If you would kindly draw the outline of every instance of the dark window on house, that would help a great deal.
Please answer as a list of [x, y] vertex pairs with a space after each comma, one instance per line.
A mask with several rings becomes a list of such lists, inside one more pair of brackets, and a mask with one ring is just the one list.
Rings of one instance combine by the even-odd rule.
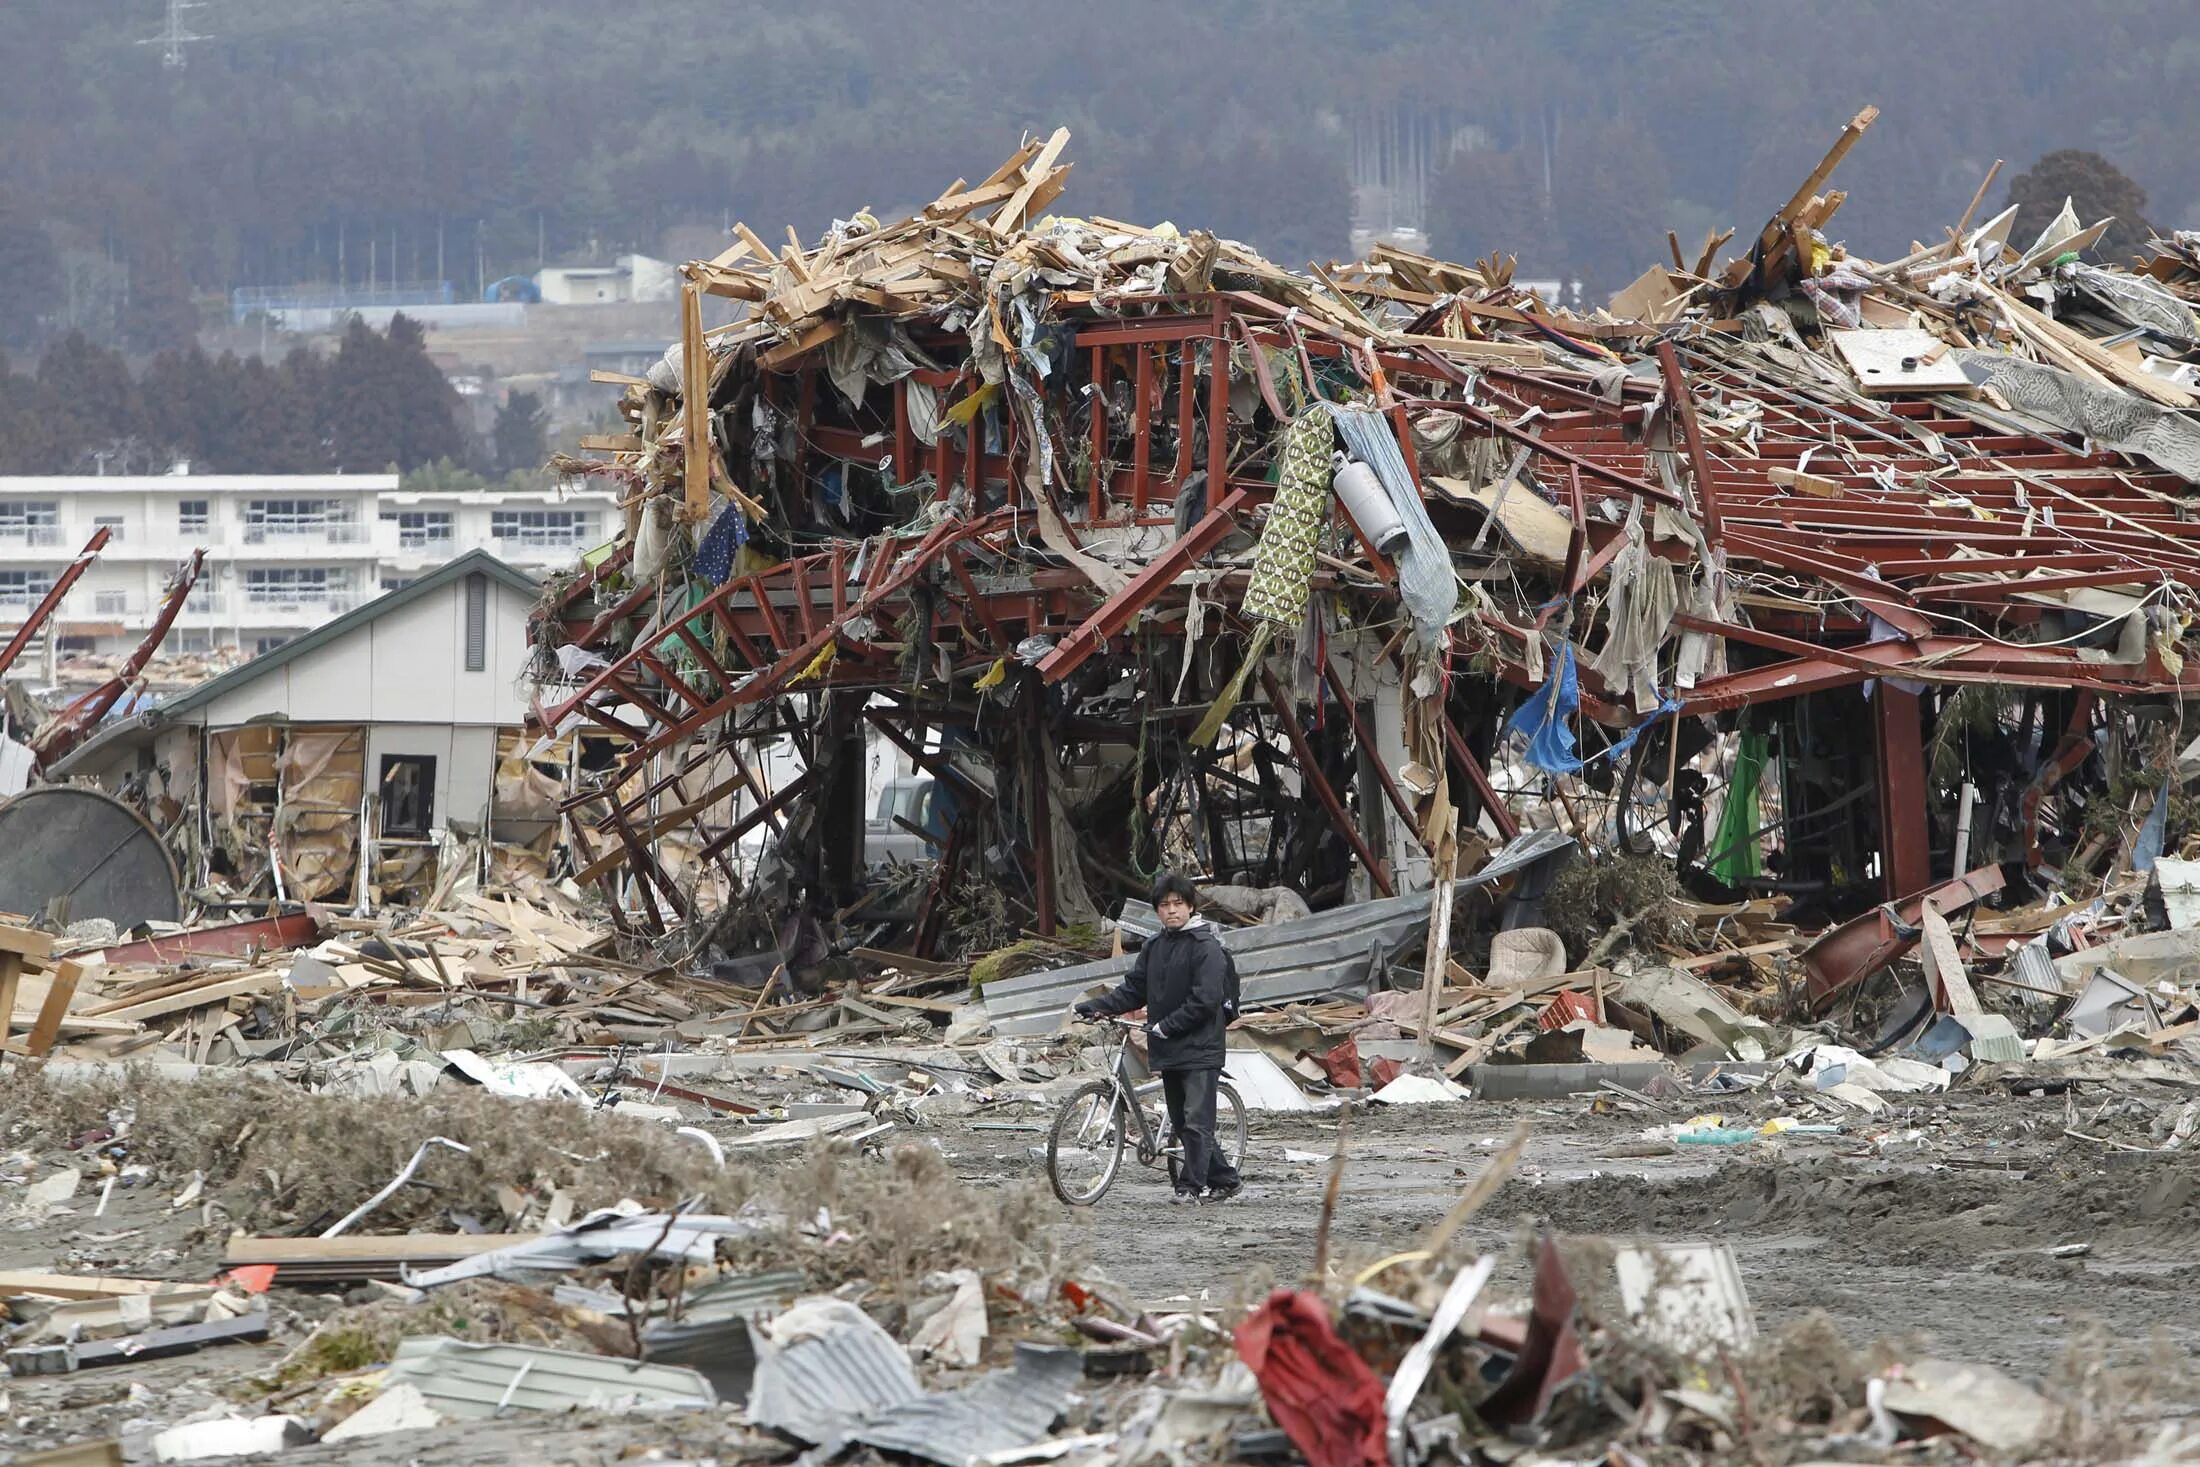
[[488, 588], [486, 575], [475, 573], [468, 575], [465, 586], [465, 670], [471, 672], [484, 671], [486, 663], [486, 621]]
[[380, 762], [379, 791], [380, 833], [387, 838], [425, 838], [431, 833], [436, 762], [434, 756], [384, 755]]
[[185, 499], [178, 502], [178, 532], [185, 534], [205, 533], [210, 528], [210, 501], [203, 499]]

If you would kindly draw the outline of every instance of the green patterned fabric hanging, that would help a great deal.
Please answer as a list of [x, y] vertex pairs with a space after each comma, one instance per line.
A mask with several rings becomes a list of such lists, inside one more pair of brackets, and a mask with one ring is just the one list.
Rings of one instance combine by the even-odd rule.
[[1747, 730], [1741, 734], [1739, 748], [1715, 837], [1715, 857], [1709, 864], [1710, 871], [1729, 886], [1759, 875], [1761, 868], [1757, 833], [1760, 822], [1759, 786], [1770, 744], [1765, 734]]
[[1287, 427], [1280, 456], [1278, 487], [1256, 549], [1255, 559], [1241, 609], [1250, 617], [1271, 623], [1282, 636], [1295, 635], [1305, 616], [1319, 538], [1330, 505], [1334, 425], [1326, 411], [1304, 412]]
[[1303, 412], [1287, 427], [1279, 456], [1277, 490], [1255, 551], [1255, 559], [1241, 607], [1256, 629], [1245, 659], [1190, 737], [1192, 745], [1203, 748], [1215, 740], [1273, 639], [1295, 637], [1306, 616], [1320, 535], [1328, 512], [1332, 487], [1334, 430], [1329, 413], [1318, 408]]

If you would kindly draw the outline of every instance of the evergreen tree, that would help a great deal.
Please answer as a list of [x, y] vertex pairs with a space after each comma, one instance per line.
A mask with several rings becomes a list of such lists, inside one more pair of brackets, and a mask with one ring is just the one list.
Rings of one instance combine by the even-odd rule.
[[548, 419], [538, 394], [513, 390], [498, 410], [492, 430], [492, 454], [496, 472], [513, 473], [538, 469], [548, 460]]
[[2065, 149], [2051, 152], [2011, 180], [2007, 201], [2020, 209], [2011, 234], [2011, 243], [2026, 249], [2057, 216], [2068, 198], [2083, 227], [2113, 215], [2115, 222], [2096, 247], [2103, 257], [2122, 260], [2138, 253], [2155, 231], [2145, 218], [2148, 199], [2146, 191], [2098, 152]]

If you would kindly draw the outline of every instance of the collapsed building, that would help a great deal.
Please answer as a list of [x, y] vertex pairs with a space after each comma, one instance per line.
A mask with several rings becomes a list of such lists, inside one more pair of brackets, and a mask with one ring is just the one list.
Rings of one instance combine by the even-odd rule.
[[[592, 438], [565, 469], [618, 482], [627, 518], [615, 545], [549, 586], [533, 628], [544, 727], [617, 739], [621, 756], [564, 811], [576, 868], [611, 891], [621, 919], [653, 932], [765, 900], [935, 956], [965, 908], [993, 902], [1006, 935], [1086, 924], [1165, 866], [1320, 907], [1423, 889], [1469, 845], [1558, 828], [1597, 851], [1658, 856], [1701, 898], [1789, 897], [1796, 921], [1834, 922], [1996, 862], [2054, 883], [2156, 851], [2184, 808], [2181, 721], [2194, 547], [2197, 242], [2163, 241], [2141, 269], [2085, 262], [2105, 226], [2065, 215], [2034, 241], [2011, 240], [2014, 209], [1878, 264], [1832, 240], [1829, 174], [1875, 116], [1866, 109], [1754, 238], [1654, 267], [1602, 312], [1570, 316], [1512, 284], [1509, 259], [1460, 266], [1380, 246], [1365, 261], [1293, 274], [1212, 233], [1062, 214], [1064, 131], [892, 225], [860, 212], [808, 248], [754, 234], [683, 272], [684, 337], [647, 376], [623, 379], [627, 433]], [[865, 870], [861, 770], [865, 736], [886, 740], [934, 782], [922, 871]], [[764, 888], [727, 853], [768, 829], [778, 878]], [[801, 772], [767, 787], [755, 750], [783, 740]], [[744, 303], [739, 320], [705, 332], [704, 297]]]

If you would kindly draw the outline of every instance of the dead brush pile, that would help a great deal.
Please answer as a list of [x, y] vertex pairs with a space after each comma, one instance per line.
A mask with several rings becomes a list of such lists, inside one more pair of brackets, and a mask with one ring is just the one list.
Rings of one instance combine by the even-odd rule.
[[454, 1212], [495, 1219], [504, 1213], [499, 1186], [540, 1194], [564, 1188], [580, 1213], [629, 1198], [662, 1208], [699, 1195], [713, 1210], [732, 1211], [748, 1198], [749, 1174], [715, 1168], [702, 1148], [653, 1123], [573, 1108], [551, 1117], [541, 1102], [516, 1101], [472, 1089], [439, 1090], [430, 1096], [363, 1099], [310, 1094], [275, 1080], [246, 1075], [177, 1082], [138, 1069], [82, 1082], [50, 1083], [24, 1072], [0, 1076], [0, 1145], [55, 1148], [102, 1129], [116, 1130], [131, 1160], [172, 1181], [198, 1170], [231, 1225], [252, 1232], [295, 1234], [325, 1227], [388, 1183], [429, 1136], [443, 1136], [471, 1148], [467, 1156], [438, 1148], [421, 1167], [425, 1185], [400, 1189], [357, 1228], [361, 1232], [450, 1231]]
[[353, 1229], [356, 1234], [453, 1231], [458, 1213], [491, 1220], [504, 1215], [501, 1187], [544, 1198], [557, 1188], [572, 1196], [575, 1215], [627, 1199], [662, 1210], [693, 1198], [704, 1211], [779, 1218], [782, 1225], [725, 1244], [731, 1267], [800, 1267], [820, 1291], [861, 1280], [894, 1300], [914, 1299], [933, 1273], [967, 1267], [1042, 1300], [1058, 1268], [1041, 1224], [1047, 1209], [1032, 1186], [972, 1190], [932, 1147], [905, 1144], [879, 1160], [826, 1144], [770, 1168], [745, 1159], [720, 1170], [701, 1147], [659, 1124], [550, 1101], [511, 1100], [471, 1088], [439, 1090], [428, 1096], [367, 1099], [309, 1094], [271, 1079], [244, 1075], [177, 1082], [140, 1070], [87, 1082], [51, 1082], [27, 1073], [0, 1074], [0, 1148], [55, 1151], [87, 1135], [112, 1130], [164, 1186], [201, 1171], [225, 1229], [297, 1235], [323, 1228], [388, 1183], [430, 1135], [468, 1145], [470, 1154], [432, 1150], [419, 1175], [430, 1185], [402, 1188]]

